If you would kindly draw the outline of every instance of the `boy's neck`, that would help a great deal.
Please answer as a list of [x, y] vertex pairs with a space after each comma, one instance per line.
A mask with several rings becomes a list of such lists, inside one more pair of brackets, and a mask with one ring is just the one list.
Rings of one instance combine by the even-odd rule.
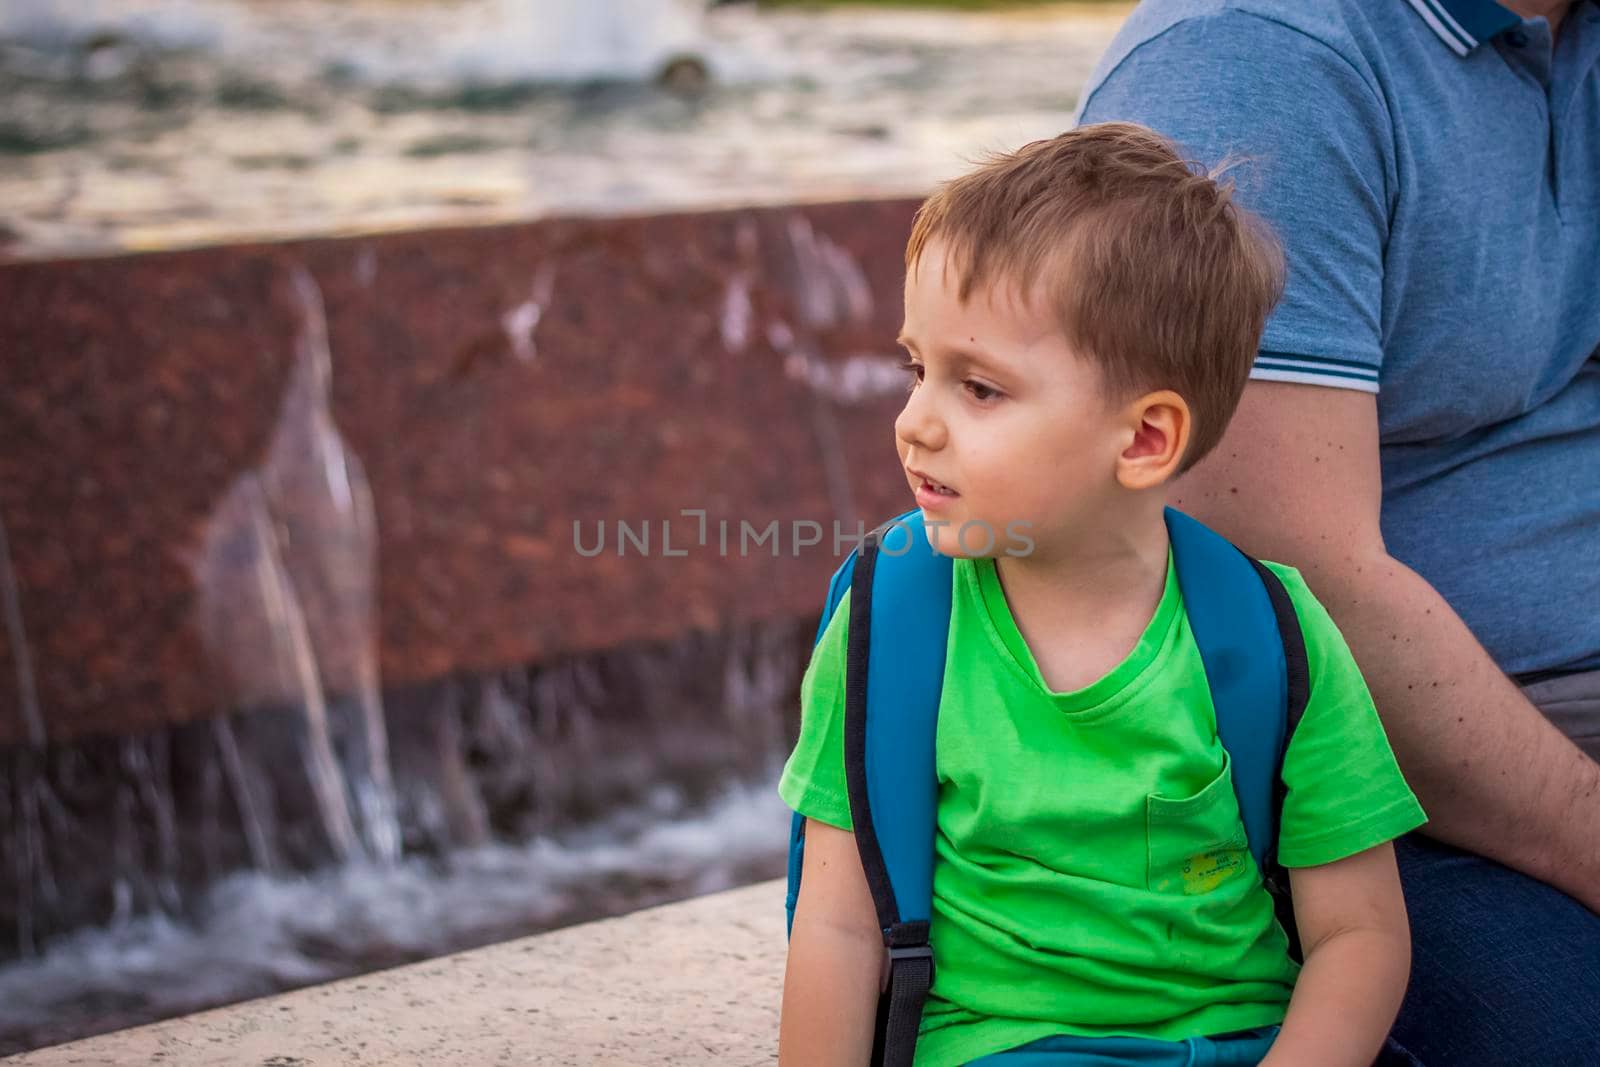
[[[1168, 565], [1169, 542], [1164, 518], [1165, 494], [1130, 501], [1126, 511], [1107, 515], [1105, 520], [1037, 543], [1031, 556], [998, 556], [996, 566], [1012, 617], [1043, 668], [1049, 650], [1070, 643], [1099, 662], [1093, 666], [1109, 669], [1130, 651], [1152, 618], [1164, 592]], [[1087, 646], [1099, 646], [1097, 655]]]

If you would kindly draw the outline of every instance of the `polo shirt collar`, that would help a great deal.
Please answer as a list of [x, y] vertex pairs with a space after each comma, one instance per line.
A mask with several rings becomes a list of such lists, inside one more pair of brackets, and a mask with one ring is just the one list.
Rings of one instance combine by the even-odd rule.
[[1521, 24], [1521, 17], [1493, 0], [1407, 0], [1439, 38], [1459, 56], [1466, 56], [1481, 44], [1510, 28]]

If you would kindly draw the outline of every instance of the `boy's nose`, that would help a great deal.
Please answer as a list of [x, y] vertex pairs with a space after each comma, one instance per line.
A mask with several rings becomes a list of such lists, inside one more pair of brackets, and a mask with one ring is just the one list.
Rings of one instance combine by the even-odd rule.
[[927, 389], [918, 389], [910, 394], [904, 407], [895, 422], [896, 437], [907, 445], [935, 452], [945, 446], [947, 435], [945, 425], [927, 398]]

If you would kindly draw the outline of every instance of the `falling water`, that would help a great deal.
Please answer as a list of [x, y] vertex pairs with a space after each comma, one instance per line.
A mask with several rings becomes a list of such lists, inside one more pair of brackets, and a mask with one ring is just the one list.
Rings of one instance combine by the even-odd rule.
[[292, 274], [294, 297], [302, 321], [294, 372], [262, 475], [263, 486], [275, 515], [291, 582], [303, 604], [322, 597], [322, 607], [311, 615], [313, 648], [339, 651], [351, 659], [343, 677], [320, 661], [319, 668], [324, 687], [349, 694], [350, 705], [340, 731], [342, 763], [359, 816], [363, 841], [372, 858], [392, 863], [401, 852], [379, 679], [376, 604], [378, 564], [378, 534], [371, 490], [359, 457], [346, 447], [333, 420], [330, 405], [332, 361], [321, 294], [310, 274], [302, 268]]
[[[0, 771], [0, 854], [10, 861], [0, 884], [0, 922], [12, 932], [0, 972], [0, 1054], [775, 875], [781, 867], [784, 813], [772, 787], [793, 721], [811, 625], [805, 620], [775, 620], [530, 666], [384, 689], [376, 664], [377, 527], [364, 467], [342, 438], [330, 408], [332, 354], [317, 284], [302, 270], [289, 279], [300, 328], [274, 431], [258, 465], [241, 473], [212, 509], [190, 561], [207, 670], [226, 714], [137, 736], [15, 748]], [[16, 582], [0, 571], [12, 659], [28, 663]], [[548, 300], [550, 279], [536, 276], [530, 294]]]
[[776, 875], [781, 870], [785, 815], [773, 784], [790, 735], [812, 624], [804, 619], [767, 622], [485, 674], [384, 691], [402, 857], [380, 863], [356, 844], [354, 860], [333, 864], [326, 800], [314, 796], [313, 774], [324, 774], [342, 789], [347, 764], [306, 756], [321, 743], [304, 708], [270, 707], [130, 738], [101, 738], [39, 752], [18, 750], [0, 774], [0, 849], [15, 876], [0, 882], [0, 912], [19, 928], [20, 957], [0, 969], [0, 1054], [510, 937]]
[[787, 813], [768, 778], [753, 784], [731, 783], [697, 805], [676, 786], [659, 785], [641, 803], [589, 824], [517, 842], [493, 842], [440, 857], [410, 856], [391, 866], [359, 862], [293, 878], [238, 871], [199, 896], [183, 916], [160, 911], [72, 934], [54, 944], [48, 954], [0, 968], [0, 1055], [440, 954], [778, 875], [781, 865], [772, 843], [781, 839]]
[[40, 747], [45, 743], [46, 735], [34, 678], [32, 654], [23, 620], [18, 584], [12, 561], [4, 518], [0, 515], [0, 608], [3, 612], [6, 637], [15, 671], [18, 699], [31, 746]]
[[[331, 859], [345, 861], [361, 853], [381, 862], [394, 862], [401, 850], [378, 673], [374, 602], [377, 571], [377, 533], [370, 490], [358, 457], [346, 449], [330, 411], [331, 359], [319, 289], [306, 271], [297, 269], [291, 277], [293, 298], [301, 323], [292, 371], [263, 465], [239, 475], [210, 517], [193, 564], [199, 625], [226, 707], [286, 703], [295, 710], [276, 720], [249, 727], [257, 748], [288, 746], [308, 786]], [[254, 812], [271, 803], [266, 785], [242, 769], [232, 780]], [[279, 859], [265, 848], [269, 864]]]
[[833, 406], [875, 400], [902, 389], [904, 378], [893, 356], [875, 353], [856, 354], [841, 364], [821, 358], [819, 335], [842, 325], [859, 325], [870, 321], [874, 297], [860, 264], [844, 249], [817, 232], [806, 217], [797, 213], [789, 215], [781, 244], [782, 276], [794, 296], [799, 321], [772, 320], [767, 327], [767, 342], [783, 358], [785, 374], [809, 386], [812, 430], [834, 514], [856, 516], [854, 489]]
[[[285, 711], [275, 720], [253, 725], [257, 751], [284, 746], [287, 765], [301, 768], [334, 860], [347, 860], [357, 853], [357, 837], [329, 732], [327, 702], [304, 612], [280, 553], [278, 537], [259, 475], [252, 471], [241, 476], [224, 496], [206, 530], [204, 554], [195, 571], [200, 628], [218, 677], [225, 680], [223, 706], [237, 706], [284, 694], [298, 697], [295, 712]], [[267, 789], [243, 774], [236, 783], [247, 796]], [[276, 866], [279, 858], [268, 852], [268, 864]], [[243, 802], [254, 807], [262, 798], [254, 797]]]

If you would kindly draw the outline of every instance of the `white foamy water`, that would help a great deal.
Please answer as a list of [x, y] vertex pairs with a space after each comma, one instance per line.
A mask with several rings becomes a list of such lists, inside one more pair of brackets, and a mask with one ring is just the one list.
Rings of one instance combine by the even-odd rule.
[[236, 63], [260, 67], [268, 56], [279, 80], [314, 78], [326, 64], [337, 63], [366, 80], [426, 83], [536, 79], [553, 81], [599, 77], [647, 79], [672, 57], [703, 47], [702, 8], [692, 0], [457, 0], [428, 4], [370, 0], [274, 0], [270, 3], [215, 0], [10, 0], [0, 7], [0, 35], [50, 50], [65, 50], [92, 38], [121, 38], [131, 45], [167, 49], [201, 49]]
[[769, 781], [730, 786], [709, 805], [690, 811], [678, 793], [663, 787], [645, 807], [622, 812], [585, 829], [514, 845], [492, 845], [431, 860], [411, 858], [389, 868], [357, 863], [312, 876], [285, 878], [243, 873], [215, 886], [188, 919], [151, 915], [77, 933], [54, 944], [42, 958], [0, 968], [0, 1055], [512, 937], [750, 882], [781, 872], [789, 815]]
[[[93, 0], [87, 4], [23, 0], [0, 20], [0, 128], [0, 233], [0, 255], [34, 256], [164, 247], [250, 237], [523, 219], [552, 214], [629, 212], [924, 193], [981, 154], [1061, 132], [1069, 120], [1080, 86], [1127, 10], [1117, 3], [1028, 8], [1005, 14], [871, 9], [775, 10], [744, 4], [706, 11], [681, 0], [343, 0]], [[704, 88], [668, 91], [651, 82], [674, 58], [693, 55], [710, 76]], [[98, 31], [111, 42], [87, 55], [82, 44]]]

